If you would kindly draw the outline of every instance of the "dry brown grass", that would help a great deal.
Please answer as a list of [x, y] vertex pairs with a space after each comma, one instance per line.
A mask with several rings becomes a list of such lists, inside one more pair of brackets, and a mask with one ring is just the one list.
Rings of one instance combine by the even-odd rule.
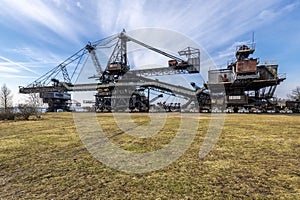
[[[193, 117], [202, 117], [196, 138], [187, 152], [176, 161], [167, 167], [157, 171], [141, 174], [131, 174], [114, 170], [104, 165], [92, 157], [84, 147], [75, 129], [71, 113], [54, 113], [43, 116], [43, 120], [33, 121], [0, 122], [0, 199], [103, 199], [108, 198], [117, 199], [233, 199], [245, 198], [250, 199], [300, 199], [300, 115], [239, 115], [233, 114], [227, 115], [223, 131], [213, 151], [201, 161], [198, 157], [198, 153], [208, 127], [209, 121], [208, 115], [198, 114], [193, 114]], [[110, 114], [98, 114], [98, 119], [110, 137], [112, 142], [127, 150], [141, 152], [152, 151], [160, 148], [171, 140], [178, 126], [178, 114], [170, 114], [163, 130], [153, 138], [147, 139], [137, 139], [125, 134], [121, 134]], [[149, 119], [147, 114], [136, 114], [131, 115], [137, 124], [146, 124]]]

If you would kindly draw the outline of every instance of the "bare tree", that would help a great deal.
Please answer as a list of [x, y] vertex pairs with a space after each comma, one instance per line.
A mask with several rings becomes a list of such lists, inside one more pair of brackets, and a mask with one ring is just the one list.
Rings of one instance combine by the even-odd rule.
[[[25, 113], [30, 113], [30, 115], [34, 115], [33, 114], [37, 117], [35, 118], [41, 118], [41, 114], [40, 107], [42, 107], [43, 103], [41, 98], [40, 97], [38, 93], [31, 93], [30, 95], [29, 93], [29, 98], [27, 100], [25, 105], [19, 105], [19, 110], [25, 111]], [[28, 112], [29, 111], [31, 112]], [[28, 118], [27, 119], [28, 121]]]
[[287, 96], [293, 100], [300, 100], [300, 86], [298, 86], [294, 89], [293, 89], [291, 94]]
[[26, 104], [28, 104], [32, 106], [33, 107], [39, 108], [40, 107], [43, 105], [42, 99], [40, 98], [38, 93], [31, 93], [26, 101]]
[[29, 120], [29, 117], [33, 115], [34, 115], [38, 118], [40, 118], [40, 115], [38, 115], [38, 111], [35, 109], [37, 108], [26, 104], [19, 104], [18, 108], [19, 112], [18, 115], [25, 120]]
[[3, 108], [4, 106], [4, 111], [7, 112], [8, 112], [9, 107], [13, 106], [12, 105], [12, 97], [11, 90], [5, 85], [7, 84], [3, 84], [0, 91], [0, 104]]

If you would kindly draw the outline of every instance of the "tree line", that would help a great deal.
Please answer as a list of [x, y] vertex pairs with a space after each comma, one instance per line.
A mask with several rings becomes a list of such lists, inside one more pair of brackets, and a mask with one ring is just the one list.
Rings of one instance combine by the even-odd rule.
[[10, 89], [5, 85], [7, 84], [3, 84], [1, 87], [0, 92], [0, 120], [14, 120], [18, 119], [27, 120], [32, 116], [34, 116], [37, 118], [41, 118], [41, 113], [38, 109], [38, 103], [37, 105], [38, 97], [36, 94], [32, 94], [27, 101], [27, 103], [21, 104], [20, 103], [17, 107], [13, 107], [12, 93]]
[[290, 100], [299, 101], [300, 101], [300, 86], [297, 86], [296, 88], [292, 90], [291, 94], [288, 95], [288, 97]]

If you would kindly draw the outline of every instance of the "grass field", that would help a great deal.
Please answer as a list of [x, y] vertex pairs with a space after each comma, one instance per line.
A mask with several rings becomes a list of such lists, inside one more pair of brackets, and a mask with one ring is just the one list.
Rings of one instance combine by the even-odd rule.
[[[213, 150], [204, 159], [199, 159], [198, 154], [210, 121], [209, 114], [189, 114], [194, 117], [200, 117], [200, 124], [195, 138], [190, 148], [177, 160], [170, 165], [157, 171], [137, 174], [122, 172], [110, 168], [95, 159], [85, 148], [76, 132], [73, 118], [71, 113], [48, 113], [40, 120], [18, 121], [14, 122], [4, 121], [0, 122], [0, 199], [142, 199], [282, 199], [300, 199], [300, 115], [260, 115], [230, 114], [226, 116], [223, 132]], [[129, 151], [144, 152], [157, 150], [167, 144], [174, 136], [178, 126], [178, 113], [170, 113], [165, 125], [160, 133], [149, 139], [141, 138], [133, 138], [126, 134], [121, 134], [113, 119], [112, 114], [98, 114], [98, 119], [104, 131], [108, 133], [112, 143], [116, 144]], [[149, 124], [149, 117], [145, 114], [130, 114], [137, 124]]]

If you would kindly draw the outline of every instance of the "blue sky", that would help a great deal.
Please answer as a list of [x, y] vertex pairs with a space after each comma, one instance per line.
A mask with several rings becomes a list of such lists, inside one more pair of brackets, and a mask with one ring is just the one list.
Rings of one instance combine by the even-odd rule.
[[256, 51], [253, 57], [258, 57], [262, 60], [276, 61], [279, 65], [279, 73], [287, 73], [287, 79], [277, 88], [276, 96], [284, 98], [294, 88], [300, 85], [300, 69], [299, 65], [300, 41], [300, 2], [296, 0], [265, 0], [261, 1], [247, 0], [242, 1], [234, 0], [214, 0], [210, 1], [200, 0], [166, 0], [162, 1], [154, 0], [108, 0], [102, 1], [72, 0], [0, 0], [0, 86], [4, 83], [13, 91], [15, 105], [23, 97], [18, 94], [18, 86], [25, 86], [60, 63], [68, 57], [86, 45], [88, 41], [95, 41], [119, 32], [124, 28], [128, 31], [142, 28], [153, 27], [177, 31], [192, 39], [204, 47], [217, 65], [224, 65], [234, 57], [235, 46], [240, 43], [251, 40], [252, 32], [255, 32]]

